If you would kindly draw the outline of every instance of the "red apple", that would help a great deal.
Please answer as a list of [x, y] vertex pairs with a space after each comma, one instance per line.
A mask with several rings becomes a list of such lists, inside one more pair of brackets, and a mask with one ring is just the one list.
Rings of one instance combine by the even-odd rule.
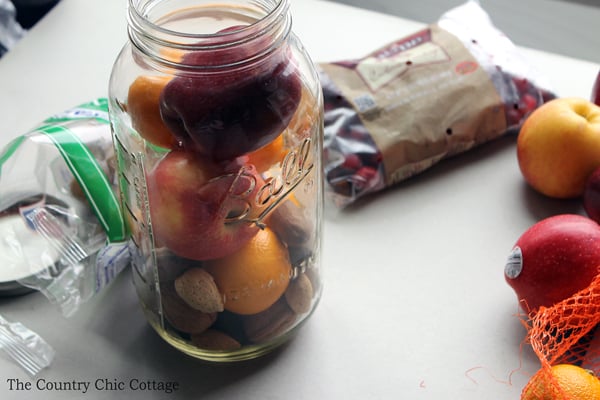
[[506, 280], [516, 293], [522, 308], [527, 312], [536, 310], [542, 306], [551, 306], [567, 298], [588, 286], [598, 272], [600, 264], [600, 225], [590, 219], [580, 215], [570, 214], [561, 214], [544, 219], [530, 227], [517, 241], [510, 255], [504, 271]]
[[597, 168], [590, 176], [587, 180], [584, 188], [583, 197], [582, 195], [583, 206], [588, 216], [596, 222], [600, 224], [600, 168]]
[[599, 71], [596, 78], [592, 91], [591, 97], [591, 101], [596, 104], [600, 106], [600, 71]]
[[162, 159], [148, 175], [147, 179], [150, 211], [154, 236], [158, 243], [167, 247], [178, 256], [196, 260], [203, 260], [219, 258], [237, 251], [259, 231], [258, 226], [247, 218], [252, 209], [261, 181], [253, 167], [234, 162], [224, 168], [195, 153], [180, 151], [172, 151]]

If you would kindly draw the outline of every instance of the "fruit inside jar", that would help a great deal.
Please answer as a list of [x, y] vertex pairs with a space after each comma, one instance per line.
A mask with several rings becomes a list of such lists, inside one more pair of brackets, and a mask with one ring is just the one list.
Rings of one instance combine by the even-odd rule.
[[[255, 18], [260, 12], [251, 7], [205, 6], [172, 13], [159, 19], [161, 27], [182, 32], [196, 32], [199, 25], [207, 36], [195, 35], [185, 45], [146, 50], [158, 60], [137, 61], [140, 70], [130, 78], [126, 95], [114, 102], [114, 130], [123, 178], [123, 203], [131, 215], [129, 219], [138, 257], [134, 257], [134, 281], [148, 320], [165, 340], [185, 353], [207, 360], [226, 361], [254, 358], [282, 344], [313, 311], [320, 296], [320, 242], [322, 199], [321, 157], [322, 149], [322, 101], [316, 73], [305, 70], [311, 64], [291, 33], [281, 37], [282, 27], [264, 26]], [[147, 67], [154, 62], [165, 65], [155, 71]], [[140, 153], [140, 158], [129, 162], [126, 156]], [[124, 176], [135, 166], [142, 173]]]
[[[166, 340], [188, 353], [214, 357], [222, 351], [244, 358], [258, 349], [265, 352], [284, 341], [292, 328], [304, 320], [315, 307], [321, 287], [319, 280], [320, 249], [319, 236], [321, 187], [317, 174], [319, 162], [312, 147], [320, 132], [320, 115], [314, 108], [316, 100], [305, 88], [301, 103], [287, 128], [268, 144], [238, 158], [221, 172], [201, 155], [188, 151], [173, 150], [159, 160], [147, 175], [149, 203], [156, 250], [156, 264], [159, 277], [163, 320], [157, 318], [155, 327]], [[179, 161], [183, 159], [187, 168], [207, 169], [211, 171], [204, 179], [201, 172], [193, 173], [189, 181], [181, 180], [186, 175], [174, 167], [172, 175], [158, 175], [157, 171], [169, 163], [174, 154]], [[209, 278], [191, 278], [188, 273], [199, 269], [208, 272]], [[184, 291], [174, 289], [183, 282], [196, 290]], [[207, 295], [206, 285], [216, 289], [216, 297]], [[198, 305], [206, 302], [218, 305], [207, 308]], [[172, 201], [162, 202], [166, 196]]]

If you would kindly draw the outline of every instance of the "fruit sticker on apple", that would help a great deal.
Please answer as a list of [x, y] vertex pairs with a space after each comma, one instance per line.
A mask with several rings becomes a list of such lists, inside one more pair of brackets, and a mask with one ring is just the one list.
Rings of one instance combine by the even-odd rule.
[[532, 312], [543, 306], [549, 307], [569, 297], [588, 286], [598, 273], [600, 265], [600, 225], [585, 216], [570, 214], [562, 214], [543, 219], [532, 226], [522, 234], [515, 244], [508, 258], [504, 272], [506, 282], [511, 286], [517, 295], [521, 306], [525, 312]]

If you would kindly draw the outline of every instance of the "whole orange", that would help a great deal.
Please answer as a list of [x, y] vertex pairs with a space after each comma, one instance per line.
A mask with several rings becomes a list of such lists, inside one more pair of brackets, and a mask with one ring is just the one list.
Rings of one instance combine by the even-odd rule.
[[170, 131], [164, 124], [160, 115], [159, 100], [161, 92], [165, 85], [170, 81], [170, 77], [164, 76], [139, 76], [134, 81], [129, 88], [126, 110], [130, 114], [133, 128], [145, 139], [157, 146], [170, 149], [176, 147], [176, 140]]
[[257, 233], [248, 243], [237, 252], [221, 258], [208, 261], [205, 268], [213, 277], [224, 299], [224, 308], [232, 312], [245, 315], [255, 314], [265, 310], [275, 303], [283, 294], [288, 286], [292, 270], [287, 249], [272, 230], [265, 228]]
[[258, 172], [262, 172], [270, 168], [274, 164], [282, 162], [286, 153], [284, 143], [284, 135], [281, 134], [268, 144], [252, 152], [248, 153], [248, 163], [254, 165]]
[[600, 400], [600, 380], [589, 371], [577, 366], [568, 364], [559, 364], [547, 369], [540, 369], [530, 380], [524, 389], [521, 395], [521, 400]]

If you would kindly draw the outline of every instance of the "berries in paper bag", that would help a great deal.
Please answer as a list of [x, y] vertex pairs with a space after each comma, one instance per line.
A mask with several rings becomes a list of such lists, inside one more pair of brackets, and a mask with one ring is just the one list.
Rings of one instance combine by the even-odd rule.
[[319, 64], [325, 104], [325, 171], [329, 198], [339, 207], [347, 206], [359, 198], [400, 182], [425, 170], [443, 159], [466, 151], [518, 128], [527, 115], [543, 103], [555, 97], [539, 80], [539, 76], [519, 55], [513, 43], [493, 26], [484, 10], [475, 2], [469, 2], [447, 12], [437, 22], [420, 31], [391, 43], [360, 59]]

